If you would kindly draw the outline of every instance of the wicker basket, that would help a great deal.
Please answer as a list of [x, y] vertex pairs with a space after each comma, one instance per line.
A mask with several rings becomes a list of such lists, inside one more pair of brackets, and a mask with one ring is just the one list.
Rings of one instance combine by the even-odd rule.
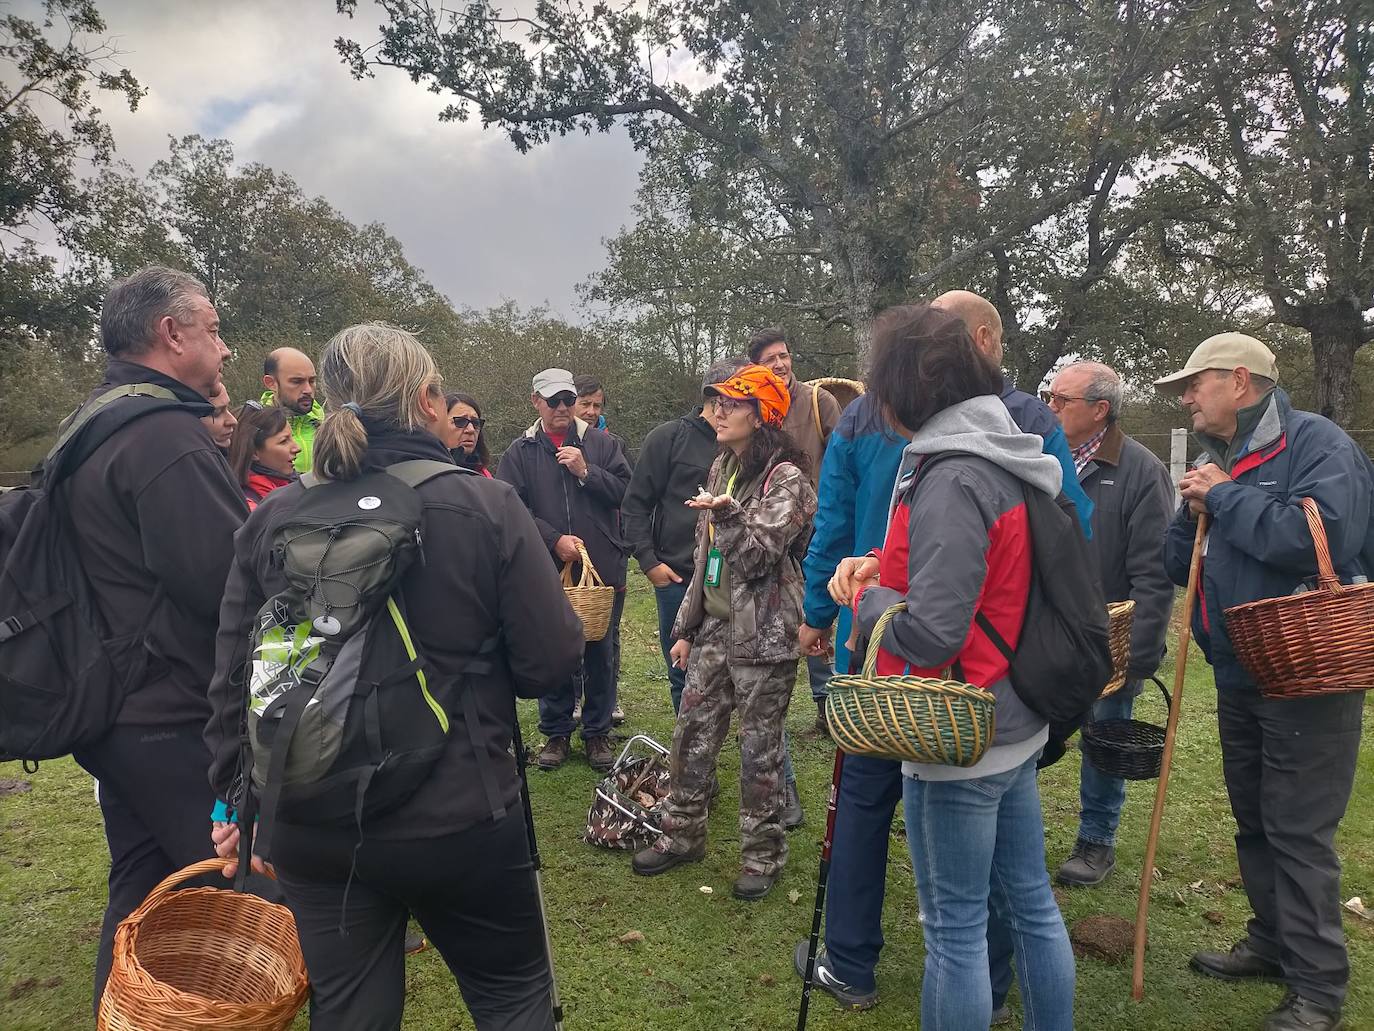
[[1105, 698], [1115, 693], [1126, 684], [1130, 652], [1131, 636], [1135, 603], [1132, 599], [1127, 601], [1111, 603], [1107, 606], [1109, 621], [1109, 639], [1114, 673], [1099, 697]]
[[1329, 693], [1374, 690], [1374, 583], [1342, 585], [1336, 575], [1318, 506], [1312, 498], [1301, 499], [1315, 546], [1319, 583], [1315, 591], [1246, 603], [1225, 611], [1228, 635], [1235, 652], [1265, 697], [1285, 699]]
[[[1095, 768], [1105, 775], [1128, 780], [1147, 780], [1159, 777], [1166, 734], [1165, 728], [1138, 720], [1118, 718], [1088, 722], [1081, 730], [1080, 749]], [[1161, 681], [1152, 677], [1165, 698], [1166, 710], [1171, 704], [1170, 695]]]
[[[836, 399], [842, 411], [866, 391], [863, 382], [840, 377], [823, 377], [806, 382], [809, 386], [824, 388]], [[819, 422], [819, 406], [818, 395], [813, 391], [813, 407], [815, 411], [816, 421]]]
[[289, 1026], [308, 996], [309, 986], [293, 918], [288, 909], [251, 895], [214, 887], [174, 889], [185, 881], [224, 869], [224, 859], [210, 859], [190, 866], [166, 878], [116, 930], [112, 968], [99, 1006], [98, 1031], [282, 1031]]
[[573, 583], [572, 572], [573, 562], [565, 563], [561, 574], [564, 591], [572, 607], [583, 623], [585, 640], [590, 642], [602, 640], [607, 635], [615, 599], [615, 588], [606, 585], [593, 566], [585, 548], [579, 547], [581, 574], [577, 583]]
[[990, 692], [962, 683], [909, 675], [877, 676], [875, 671], [879, 645], [892, 618], [907, 607], [903, 602], [885, 611], [876, 625], [859, 675], [836, 675], [830, 681], [826, 703], [826, 718], [833, 741], [846, 753], [898, 760], [967, 767], [979, 761], [991, 742], [995, 727], [995, 696]]

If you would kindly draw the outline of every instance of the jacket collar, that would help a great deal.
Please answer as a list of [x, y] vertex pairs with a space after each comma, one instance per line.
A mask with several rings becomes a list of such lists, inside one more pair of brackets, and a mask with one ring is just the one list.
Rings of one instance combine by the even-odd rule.
[[203, 395], [180, 381], [161, 372], [135, 362], [119, 359], [108, 359], [102, 388], [123, 386], [139, 383], [146, 383], [162, 387], [173, 393], [178, 400], [186, 404], [198, 418], [213, 414], [213, 408]]
[[[579, 442], [586, 438], [587, 431], [591, 428], [589, 424], [574, 416], [573, 424], [568, 434], [567, 443]], [[537, 440], [542, 430], [542, 424], [541, 420], [537, 420], [523, 433], [526, 439]], [[544, 439], [548, 439], [547, 434], [544, 434]]]
[[[292, 412], [288, 413], [288, 419], [293, 425], [300, 420], [307, 420], [317, 425], [322, 424], [324, 417], [324, 411], [321, 402], [317, 399], [312, 402], [312, 407], [309, 413], [303, 414]], [[274, 391], [264, 390], [260, 398], [260, 403], [265, 407], [276, 405]]]
[[1113, 423], [1108, 426], [1096, 453], [1091, 461], [1086, 464], [1079, 477], [1081, 481], [1097, 464], [1105, 464], [1115, 467], [1119, 465], [1122, 451], [1124, 447], [1125, 435], [1118, 423]]
[[370, 471], [382, 469], [399, 462], [422, 459], [453, 464], [452, 457], [439, 439], [424, 430], [408, 431], [397, 429], [378, 429], [369, 431], [364, 467]]
[[[1291, 400], [1281, 388], [1274, 387], [1257, 405], [1261, 410], [1254, 426], [1247, 439], [1234, 449], [1231, 464], [1233, 468], [1245, 456], [1269, 449], [1283, 438], [1292, 408]], [[1226, 443], [1198, 432], [1193, 438], [1205, 449], [1194, 463], [1194, 467], [1218, 460], [1217, 456]]]

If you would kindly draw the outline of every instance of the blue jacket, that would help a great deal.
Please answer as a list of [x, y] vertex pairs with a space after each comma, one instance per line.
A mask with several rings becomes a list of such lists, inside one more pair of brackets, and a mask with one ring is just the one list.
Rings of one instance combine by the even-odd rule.
[[1074, 504], [1086, 538], [1092, 539], [1091, 519], [1095, 506], [1080, 485], [1071, 449], [1057, 419], [1045, 403], [1033, 396], [1016, 388], [1010, 381], [1004, 379], [1004, 387], [1001, 398], [1016, 424], [1023, 432], [1037, 434], [1043, 438], [1043, 452], [1059, 459], [1063, 472], [1062, 491]]
[[888, 429], [877, 406], [869, 395], [863, 395], [845, 409], [829, 440], [821, 467], [819, 490], [820, 503], [814, 521], [814, 531], [803, 566], [806, 589], [803, 614], [806, 624], [818, 629], [831, 626], [840, 616], [835, 638], [836, 670], [847, 672], [849, 658], [844, 642], [848, 639], [852, 615], [848, 608], [841, 612], [828, 593], [828, 583], [841, 559], [882, 547], [885, 538], [895, 478], [907, 441]]
[[[1318, 502], [1336, 571], [1346, 581], [1356, 574], [1371, 575], [1374, 551], [1370, 544], [1374, 464], [1338, 426], [1321, 416], [1293, 409], [1287, 394], [1278, 388], [1271, 393], [1271, 404], [1240, 451], [1228, 481], [1210, 489], [1205, 504], [1212, 520], [1204, 550], [1197, 603], [1193, 615], [1193, 633], [1212, 667], [1218, 689], [1255, 690], [1255, 685], [1235, 655], [1227, 633], [1225, 609], [1247, 602], [1288, 595], [1316, 573], [1315, 547], [1299, 500], [1310, 496]], [[1180, 506], [1166, 534], [1165, 560], [1171, 580], [1186, 587], [1196, 525], [1185, 505]], [[1204, 452], [1194, 465], [1213, 460]]]

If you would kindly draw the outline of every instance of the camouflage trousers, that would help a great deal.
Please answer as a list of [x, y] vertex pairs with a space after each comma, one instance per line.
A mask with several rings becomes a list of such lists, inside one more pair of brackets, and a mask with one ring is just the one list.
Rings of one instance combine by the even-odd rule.
[[727, 660], [728, 626], [710, 615], [703, 622], [692, 649], [671, 751], [671, 792], [667, 804], [665, 825], [671, 840], [657, 846], [685, 854], [705, 843], [707, 810], [719, 754], [729, 731], [732, 711], [738, 710], [741, 757], [740, 790], [740, 828], [742, 868], [773, 875], [784, 867], [787, 854], [786, 835], [780, 819], [783, 802], [784, 721], [797, 675], [797, 661], [760, 665], [729, 664]]

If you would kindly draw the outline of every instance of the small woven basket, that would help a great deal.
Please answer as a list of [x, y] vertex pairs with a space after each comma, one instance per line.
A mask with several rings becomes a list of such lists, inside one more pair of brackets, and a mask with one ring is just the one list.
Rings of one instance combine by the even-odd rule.
[[190, 866], [164, 879], [116, 930], [112, 966], [99, 1009], [97, 1031], [285, 1031], [309, 995], [309, 985], [291, 911], [253, 895], [212, 887], [174, 889], [185, 881], [224, 869], [224, 859], [210, 859]]
[[1226, 609], [1227, 634], [1237, 655], [1266, 698], [1286, 699], [1330, 693], [1374, 690], [1374, 583], [1342, 585], [1335, 572], [1320, 512], [1315, 500], [1305, 497], [1301, 502], [1314, 541], [1318, 574], [1318, 589], [1304, 593], [1256, 601]]
[[[1128, 780], [1145, 780], [1158, 778], [1161, 770], [1163, 749], [1166, 733], [1165, 728], [1138, 720], [1118, 718], [1089, 722], [1081, 730], [1080, 749], [1096, 769], [1105, 775]], [[1164, 695], [1166, 710], [1171, 704], [1170, 694], [1159, 679], [1151, 677]]]
[[593, 566], [585, 548], [579, 547], [581, 570], [579, 579], [575, 584], [572, 577], [573, 562], [565, 563], [561, 574], [563, 589], [572, 607], [583, 623], [585, 640], [590, 642], [603, 640], [608, 631], [615, 598], [615, 588], [606, 585]]
[[1114, 673], [1099, 697], [1105, 698], [1113, 694], [1123, 687], [1127, 680], [1134, 606], [1134, 599], [1121, 602], [1110, 603], [1107, 607], [1109, 622], [1109, 641]]
[[[865, 392], [865, 385], [860, 381], [839, 377], [823, 377], [806, 382], [809, 386], [824, 388], [836, 399], [842, 411], [850, 404]], [[818, 396], [813, 391], [813, 404], [818, 408]]]
[[990, 692], [964, 683], [909, 675], [877, 676], [875, 672], [880, 643], [891, 619], [906, 607], [903, 602], [885, 611], [874, 628], [860, 675], [837, 675], [831, 679], [826, 704], [826, 716], [832, 739], [847, 754], [965, 767], [978, 763], [991, 742], [995, 727], [995, 696]]

